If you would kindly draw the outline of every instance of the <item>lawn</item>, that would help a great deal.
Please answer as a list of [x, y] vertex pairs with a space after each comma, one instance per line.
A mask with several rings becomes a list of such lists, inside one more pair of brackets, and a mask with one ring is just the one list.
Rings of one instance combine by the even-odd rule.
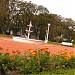
[[12, 35], [10, 35], [0, 34], [0, 37], [12, 38]]
[[[61, 45], [61, 43], [55, 42], [53, 42], [49, 41], [48, 43], [50, 44]], [[72, 47], [75, 47], [75, 45], [74, 43]]]
[[[58, 69], [60, 70], [55, 70], [47, 72], [43, 72], [39, 74], [36, 75], [75, 75], [75, 69], [64, 69], [66, 70], [62, 69]], [[34, 73], [33, 75], [35, 75]]]
[[50, 42], [47, 43], [52, 44], [61, 45], [61, 43], [55, 42], [48, 41]]
[[73, 44], [73, 47], [75, 47], [75, 44]]
[[[58, 70], [53, 70], [45, 72], [42, 72], [38, 74], [29, 74], [32, 75], [75, 75], [75, 69], [56, 69]], [[25, 75], [23, 74], [18, 74], [21, 75]]]

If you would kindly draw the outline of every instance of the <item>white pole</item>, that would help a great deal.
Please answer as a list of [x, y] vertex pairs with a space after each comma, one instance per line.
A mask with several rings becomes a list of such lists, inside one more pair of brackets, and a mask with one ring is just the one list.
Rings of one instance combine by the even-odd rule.
[[48, 38], [49, 32], [50, 22], [48, 25], [48, 29], [46, 35], [47, 33], [47, 36], [45, 42], [46, 44], [48, 42]]
[[29, 40], [30, 33], [30, 29], [31, 27], [29, 26], [28, 34], [28, 38]]
[[31, 21], [30, 21], [28, 33], [28, 40], [30, 35], [30, 30], [32, 26]]

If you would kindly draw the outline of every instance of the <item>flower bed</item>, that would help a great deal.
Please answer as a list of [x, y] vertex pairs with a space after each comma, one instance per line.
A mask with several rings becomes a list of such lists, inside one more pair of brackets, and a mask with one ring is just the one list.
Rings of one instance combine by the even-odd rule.
[[68, 68], [75, 68], [75, 54], [67, 51], [66, 49], [64, 50], [59, 51], [58, 54], [54, 53], [50, 55], [50, 52], [49, 52], [47, 47], [39, 49], [39, 50], [28, 49], [27, 52], [25, 50], [24, 55], [20, 55], [21, 51], [19, 50], [12, 50], [12, 54], [10, 54], [9, 49], [8, 50], [7, 48], [5, 53], [2, 52], [3, 48], [1, 46], [0, 48], [0, 61], [2, 68], [7, 75], [10, 74], [18, 75], [19, 74], [25, 74], [23, 75], [27, 74], [31, 74], [38, 73], [50, 70], [58, 69], [65, 68], [63, 69]]

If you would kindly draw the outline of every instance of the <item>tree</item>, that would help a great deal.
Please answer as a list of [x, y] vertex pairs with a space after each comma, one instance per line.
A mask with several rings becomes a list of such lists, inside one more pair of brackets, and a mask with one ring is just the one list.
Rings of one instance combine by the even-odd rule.
[[[37, 16], [37, 14], [38, 14], [38, 17], [42, 10], [42, 13], [45, 13], [48, 12], [47, 8], [44, 7], [42, 6], [38, 6], [32, 3], [31, 3], [31, 1], [27, 2], [25, 1], [25, 2], [22, 2], [22, 1], [17, 1], [15, 0], [13, 1], [12, 0], [9, 2], [10, 20], [11, 20], [11, 25], [12, 23], [16, 23], [14, 24], [16, 27], [19, 26], [20, 27], [21, 26], [22, 31], [25, 31], [27, 24], [29, 24], [30, 21], [33, 21], [33, 18], [34, 16]], [[20, 23], [17, 23], [17, 21]], [[38, 8], [35, 7], [37, 6]], [[20, 29], [18, 29], [19, 31]], [[40, 7], [40, 10], [39, 7]], [[36, 12], [36, 11], [38, 11]], [[35, 13], [37, 13], [35, 14]], [[41, 7], [42, 7], [42, 8]], [[39, 13], [38, 13], [39, 12]], [[17, 24], [17, 25], [16, 25]], [[20, 25], [19, 25], [20, 24]]]
[[70, 42], [73, 38], [74, 40], [74, 33], [73, 28], [75, 24], [75, 23], [72, 19], [68, 18], [64, 19], [65, 20], [61, 23], [63, 23], [64, 30], [65, 28], [64, 38], [68, 39]]
[[8, 4], [9, 0], [1, 0], [0, 3], [0, 30], [1, 28], [0, 33], [5, 33], [6, 26], [6, 22], [8, 13]]

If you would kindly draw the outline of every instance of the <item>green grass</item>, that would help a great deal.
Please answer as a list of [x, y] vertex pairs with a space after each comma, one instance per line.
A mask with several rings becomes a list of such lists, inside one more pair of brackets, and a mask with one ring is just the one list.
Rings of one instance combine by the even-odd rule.
[[73, 44], [73, 47], [75, 47], [75, 44]]
[[48, 41], [50, 42], [47, 43], [52, 44], [61, 45], [61, 43], [55, 42]]
[[[55, 42], [53, 42], [49, 41], [48, 43], [50, 44], [61, 45], [61, 43]], [[75, 47], [75, 45], [74, 43], [72, 47]]]
[[3, 37], [12, 38], [12, 35], [10, 35], [0, 34], [0, 37]]
[[[75, 69], [56, 69], [58, 70], [53, 70], [46, 72], [42, 72], [38, 74], [29, 74], [32, 75], [75, 75]], [[21, 75], [25, 75], [23, 74], [18, 74]]]
[[[64, 69], [66, 70], [62, 69], [57, 69], [59, 70], [48, 71], [50, 72], [44, 72], [36, 75], [75, 75], [75, 69]], [[34, 74], [33, 73], [33, 75], [34, 75]]]

